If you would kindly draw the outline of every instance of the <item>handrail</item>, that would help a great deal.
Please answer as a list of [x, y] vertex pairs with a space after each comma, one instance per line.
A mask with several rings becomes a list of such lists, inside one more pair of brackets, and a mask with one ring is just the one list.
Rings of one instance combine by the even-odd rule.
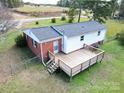
[[105, 51], [103, 50], [89, 45], [85, 44], [83, 45], [86, 46], [87, 46], [100, 51], [103, 52]]
[[64, 61], [57, 57], [50, 51], [47, 51], [53, 56], [55, 56], [53, 57], [58, 59], [58, 63], [60, 66], [59, 61], [63, 63], [65, 65], [70, 69], [70, 68], [73, 69], [67, 65], [66, 65]]
[[[72, 68], [72, 70], [77, 67], [80, 66], [80, 65], [86, 63], [84, 62], [88, 62], [94, 58], [99, 56], [100, 55], [105, 53], [103, 52], [100, 53], [95, 56], [94, 56], [91, 58], [82, 63], [81, 63], [78, 65]], [[89, 67], [89, 66], [88, 65], [88, 67]], [[76, 71], [75, 70], [75, 72], [76, 72]]]
[[66, 65], [64, 61], [58, 58], [58, 60], [64, 64], [68, 67], [72, 69], [72, 68], [67, 65]]
[[51, 55], [55, 57], [55, 55], [50, 51], [48, 51]]

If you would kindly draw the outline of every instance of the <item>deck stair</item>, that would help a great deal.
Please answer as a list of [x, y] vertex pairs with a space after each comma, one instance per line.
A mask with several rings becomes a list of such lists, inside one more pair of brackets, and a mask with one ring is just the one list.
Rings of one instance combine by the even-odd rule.
[[47, 70], [50, 74], [53, 74], [58, 68], [59, 67], [58, 64], [57, 65], [54, 61], [54, 59], [50, 59], [46, 64]]

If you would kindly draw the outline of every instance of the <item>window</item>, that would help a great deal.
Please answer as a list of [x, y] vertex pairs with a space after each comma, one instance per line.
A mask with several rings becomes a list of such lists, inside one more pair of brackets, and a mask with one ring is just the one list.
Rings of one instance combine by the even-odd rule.
[[102, 31], [98, 31], [98, 36], [100, 36], [101, 32]]
[[33, 47], [37, 48], [37, 42], [33, 40], [32, 39], [32, 43]]
[[81, 36], [80, 41], [83, 41], [84, 40], [84, 36]]

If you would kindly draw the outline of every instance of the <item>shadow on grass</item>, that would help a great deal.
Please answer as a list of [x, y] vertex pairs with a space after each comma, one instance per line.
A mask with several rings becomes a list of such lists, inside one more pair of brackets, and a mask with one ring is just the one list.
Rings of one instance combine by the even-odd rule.
[[56, 78], [63, 80], [62, 81], [67, 83], [68, 81], [68, 83], [71, 82], [69, 83], [74, 82], [76, 81], [77, 85], [79, 83], [80, 84], [82, 82], [87, 82], [91, 85], [92, 85], [90, 81], [89, 80], [90, 77], [95, 73], [96, 73], [96, 72], [100, 67], [101, 69], [102, 63], [97, 62], [97, 63], [88, 68], [84, 70], [72, 77], [71, 81], [70, 78], [63, 70], [59, 69], [57, 70], [55, 74]]

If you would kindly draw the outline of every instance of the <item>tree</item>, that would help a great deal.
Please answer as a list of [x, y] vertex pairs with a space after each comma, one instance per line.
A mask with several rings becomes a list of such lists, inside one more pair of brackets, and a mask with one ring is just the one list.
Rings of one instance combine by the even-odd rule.
[[120, 17], [123, 17], [124, 19], [124, 0], [121, 0], [121, 2], [119, 12]]
[[90, 15], [92, 15], [91, 19], [89, 20], [95, 20], [101, 23], [102, 23], [106, 22], [104, 21], [107, 20], [108, 17], [111, 16], [112, 8], [111, 7], [111, 3], [108, 1], [94, 0], [86, 0], [88, 1], [84, 0], [79, 1], [82, 2], [82, 5], [81, 5], [84, 11], [89, 11]]
[[23, 1], [21, 0], [0, 0], [0, 1], [3, 5], [4, 6], [11, 8], [18, 7], [23, 5]]
[[118, 0], [112, 0], [110, 1], [112, 13], [111, 12], [111, 17], [112, 19], [115, 15], [116, 10], [117, 11], [119, 7]]
[[68, 13], [69, 21], [69, 23], [72, 23], [74, 19], [76, 12], [76, 2], [77, 1], [73, 0], [71, 1], [69, 6], [70, 6]]
[[59, 0], [57, 3], [58, 6], [65, 7], [69, 7], [69, 5], [70, 1], [68, 0]]
[[0, 35], [5, 33], [15, 26], [15, 22], [11, 22], [13, 21], [10, 19], [12, 19], [12, 15], [8, 8], [3, 6], [0, 4]]

